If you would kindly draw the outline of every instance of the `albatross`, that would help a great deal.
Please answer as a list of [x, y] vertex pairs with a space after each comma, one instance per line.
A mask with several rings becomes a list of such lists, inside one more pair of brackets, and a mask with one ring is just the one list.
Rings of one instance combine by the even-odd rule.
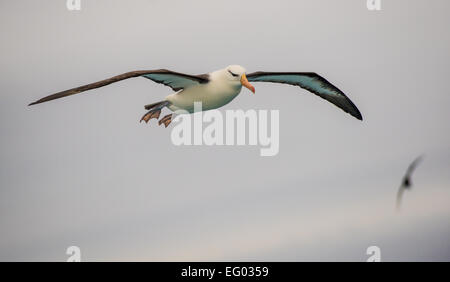
[[161, 101], [144, 106], [147, 111], [142, 117], [140, 121], [147, 122], [153, 118], [159, 119], [162, 109], [166, 107], [173, 112], [158, 121], [159, 125], [164, 124], [166, 128], [173, 119], [178, 110], [183, 110], [193, 114], [194, 110], [194, 102], [202, 102], [202, 111], [220, 108], [234, 99], [241, 91], [243, 86], [255, 94], [255, 87], [249, 82], [266, 82], [287, 84], [303, 88], [330, 102], [359, 120], [362, 120], [362, 115], [353, 102], [340, 90], [321, 76], [313, 72], [269, 72], [259, 71], [247, 74], [244, 67], [237, 65], [231, 65], [225, 68], [207, 74], [193, 75], [171, 71], [164, 69], [131, 71], [103, 80], [60, 92], [47, 96], [29, 104], [29, 106], [76, 94], [127, 79], [137, 77], [143, 77], [171, 88], [174, 92]]
[[400, 208], [401, 203], [404, 191], [406, 190], [410, 190], [412, 185], [411, 177], [418, 164], [422, 161], [423, 157], [422, 154], [421, 156], [417, 157], [408, 167], [406, 172], [403, 178], [400, 186], [397, 192], [397, 198], [396, 202], [397, 210], [401, 209]]

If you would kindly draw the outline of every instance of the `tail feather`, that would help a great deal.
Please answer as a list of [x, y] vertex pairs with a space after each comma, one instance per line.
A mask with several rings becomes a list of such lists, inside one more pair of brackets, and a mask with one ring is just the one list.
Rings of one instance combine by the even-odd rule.
[[168, 101], [159, 101], [161, 102], [157, 102], [152, 104], [145, 105], [145, 109], [148, 110], [152, 109], [157, 108], [161, 109], [166, 106], [170, 104], [169, 103]]

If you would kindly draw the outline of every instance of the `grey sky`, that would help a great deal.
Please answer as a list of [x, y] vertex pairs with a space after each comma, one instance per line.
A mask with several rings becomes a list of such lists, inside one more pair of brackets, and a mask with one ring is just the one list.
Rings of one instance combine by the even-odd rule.
[[[0, 121], [0, 260], [66, 260], [65, 249], [71, 245], [80, 246], [84, 260], [365, 260], [367, 247], [375, 244], [381, 248], [383, 260], [450, 260], [450, 94], [448, 89], [450, 40], [448, 11], [450, 3], [444, 0], [422, 1], [382, 1], [382, 11], [368, 11], [364, 0], [278, 1], [82, 1], [82, 11], [68, 12], [63, 1], [1, 1], [0, 3], [0, 82], [1, 88]], [[162, 68], [196, 74], [219, 69], [231, 64], [241, 64], [249, 71], [311, 71], [319, 73], [346, 93], [362, 112], [365, 121], [360, 122], [327, 102], [299, 88], [273, 84], [255, 83], [256, 95], [244, 90], [236, 99], [222, 109], [276, 109], [280, 111], [280, 152], [276, 157], [261, 158], [257, 147], [174, 146], [170, 141], [170, 129], [139, 123], [144, 105], [158, 100], [170, 93], [168, 88], [138, 77], [79, 95], [31, 107], [26, 104], [49, 94], [132, 70]], [[413, 190], [405, 192], [402, 212], [395, 213], [395, 195], [402, 176], [410, 162], [422, 152], [426, 157], [413, 176]]]

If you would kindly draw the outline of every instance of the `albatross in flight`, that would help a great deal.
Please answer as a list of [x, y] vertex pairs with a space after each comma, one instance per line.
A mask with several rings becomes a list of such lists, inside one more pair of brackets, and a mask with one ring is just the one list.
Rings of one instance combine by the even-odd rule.
[[[144, 106], [148, 112], [140, 119], [146, 123], [153, 118], [159, 119], [162, 109], [166, 107], [176, 114], [176, 110], [184, 110], [190, 113], [194, 112], [194, 102], [202, 102], [202, 110], [208, 110], [222, 107], [234, 99], [240, 92], [243, 85], [255, 94], [255, 89], [249, 82], [267, 82], [288, 84], [301, 87], [332, 103], [357, 119], [362, 120], [362, 115], [350, 99], [340, 90], [318, 74], [310, 72], [255, 72], [247, 74], [245, 69], [238, 65], [233, 65], [207, 74], [195, 75], [180, 73], [164, 69], [132, 71], [103, 80], [49, 95], [30, 104], [33, 105], [68, 96], [108, 85], [128, 78], [143, 77], [170, 87], [174, 92], [161, 101]], [[171, 122], [174, 116], [172, 113], [159, 120], [159, 125], [164, 124], [166, 128]]]
[[411, 177], [418, 164], [422, 161], [423, 157], [424, 156], [419, 156], [409, 165], [405, 174], [403, 178], [400, 186], [397, 193], [396, 204], [397, 210], [399, 210], [401, 205], [402, 197], [405, 190], [410, 190], [412, 185]]

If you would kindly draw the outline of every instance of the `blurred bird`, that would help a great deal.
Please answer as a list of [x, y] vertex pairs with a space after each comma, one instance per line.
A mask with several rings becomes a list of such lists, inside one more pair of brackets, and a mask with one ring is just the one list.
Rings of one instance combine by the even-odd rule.
[[422, 160], [424, 156], [419, 156], [410, 164], [408, 168], [397, 193], [397, 199], [396, 203], [397, 209], [398, 211], [400, 208], [401, 202], [403, 194], [406, 189], [410, 190], [412, 185], [411, 176], [413, 172], [417, 166]]

